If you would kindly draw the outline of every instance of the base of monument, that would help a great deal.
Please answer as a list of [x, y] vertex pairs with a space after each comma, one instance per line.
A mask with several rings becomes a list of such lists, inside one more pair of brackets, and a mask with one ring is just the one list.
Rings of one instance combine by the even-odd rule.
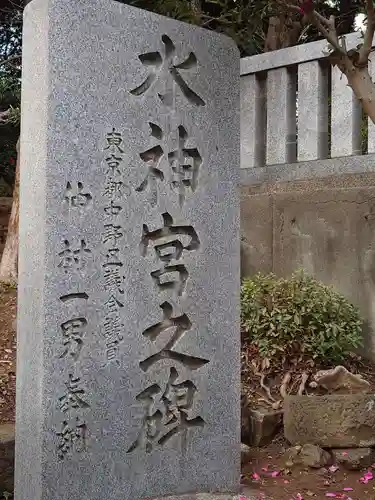
[[[234, 500], [238, 500], [241, 495], [245, 497], [248, 500], [256, 500], [259, 498], [256, 494], [256, 492], [248, 487], [241, 487], [241, 492], [235, 493], [196, 493], [180, 495], [176, 495], [160, 497], [152, 497], [152, 500]], [[149, 496], [146, 500], [151, 500]]]

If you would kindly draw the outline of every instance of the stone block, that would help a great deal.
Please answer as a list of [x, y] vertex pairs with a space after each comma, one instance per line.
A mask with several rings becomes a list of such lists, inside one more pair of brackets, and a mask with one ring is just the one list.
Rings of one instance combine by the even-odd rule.
[[259, 408], [257, 409], [248, 409], [247, 417], [249, 421], [249, 432], [248, 436], [244, 437], [246, 443], [252, 446], [258, 447], [265, 446], [271, 442], [282, 425], [283, 411], [270, 411], [264, 408]]
[[330, 452], [332, 453], [335, 463], [343, 465], [346, 469], [351, 470], [358, 470], [369, 467], [375, 462], [375, 450], [372, 448], [354, 448], [352, 449], [331, 449]]
[[311, 396], [288, 396], [284, 401], [284, 433], [287, 440], [294, 445], [314, 444], [326, 448], [363, 448], [375, 446], [375, 394], [348, 394], [346, 395]]
[[285, 466], [289, 468], [295, 465], [300, 465], [306, 467], [317, 468], [321, 468], [331, 464], [332, 462], [332, 457], [330, 453], [323, 449], [318, 446], [310, 444], [306, 444], [303, 446], [295, 446], [287, 450], [284, 454], [282, 458]]
[[240, 363], [239, 302], [240, 254], [238, 185], [239, 173], [239, 54], [234, 42], [226, 37], [111, 0], [33, 0], [24, 8], [21, 159], [21, 181], [17, 393], [16, 499], [21, 500], [92, 499], [125, 500], [205, 491], [236, 493], [239, 487], [240, 451]]

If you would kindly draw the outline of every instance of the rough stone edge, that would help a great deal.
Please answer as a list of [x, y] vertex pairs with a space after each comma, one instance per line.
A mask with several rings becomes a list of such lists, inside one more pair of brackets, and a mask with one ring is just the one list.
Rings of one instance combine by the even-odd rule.
[[288, 182], [306, 180], [317, 178], [329, 177], [334, 175], [359, 174], [375, 172], [375, 154], [350, 156], [321, 160], [314, 160], [289, 164], [284, 164], [261, 167], [245, 168], [241, 168], [240, 173], [240, 184], [246, 186], [267, 183], [272, 184], [280, 182]]
[[38, 500], [42, 498], [42, 414], [44, 410], [42, 403], [43, 331], [45, 326], [43, 314], [45, 262], [45, 242], [43, 228], [46, 219], [45, 206], [45, 168], [47, 164], [48, 132], [48, 112], [47, 97], [49, 93], [48, 68], [49, 45], [49, 10], [50, 0], [35, 0], [26, 7], [23, 16], [23, 46], [21, 109], [22, 107], [20, 145], [20, 210], [19, 233], [19, 268], [17, 330], [17, 357], [15, 451], [15, 498]]
[[[278, 68], [286, 66], [293, 65], [314, 60], [320, 60], [328, 57], [324, 54], [328, 49], [328, 42], [324, 40], [312, 42], [267, 53], [252, 56], [241, 59], [241, 76]], [[349, 50], [354, 48], [363, 41], [361, 37], [360, 33], [356, 32], [346, 35], [347, 46]]]

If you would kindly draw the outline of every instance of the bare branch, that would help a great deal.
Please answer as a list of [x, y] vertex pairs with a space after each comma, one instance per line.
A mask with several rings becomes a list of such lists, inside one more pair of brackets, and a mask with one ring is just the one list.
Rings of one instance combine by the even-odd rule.
[[306, 382], [308, 381], [309, 375], [305, 372], [303, 372], [301, 376], [301, 382], [299, 386], [298, 393], [299, 397], [300, 395], [301, 397], [306, 390]]
[[280, 393], [283, 399], [285, 399], [287, 396], [288, 395], [287, 390], [288, 385], [292, 377], [291, 373], [292, 372], [288, 371], [283, 378], [282, 383], [280, 387]]
[[332, 19], [333, 21], [333, 29], [335, 29], [334, 21], [334, 17], [332, 16], [331, 15], [330, 19], [326, 19], [324, 16], [319, 13], [315, 11], [315, 16], [321, 24], [329, 29], [332, 29]]
[[300, 7], [296, 5], [284, 3], [280, 0], [276, 0], [277, 3], [285, 8], [294, 12], [298, 12], [299, 14], [303, 15], [303, 21], [307, 22], [306, 21], [316, 27], [318, 30], [334, 48], [337, 51], [341, 54], [346, 56], [347, 54], [343, 50], [339, 43], [336, 31], [335, 24], [335, 20], [332, 15], [329, 20], [314, 10], [306, 12]]
[[372, 0], [366, 0], [367, 18], [367, 24], [365, 32], [363, 44], [359, 50], [358, 64], [359, 66], [368, 64], [368, 59], [371, 52], [373, 39], [375, 30], [375, 15], [374, 8]]
[[0, 61], [0, 67], [9, 63], [9, 64], [13, 61], [19, 59], [21, 59], [22, 56], [20, 55], [14, 55], [16, 56], [12, 56], [4, 60]]
[[[341, 54], [346, 56], [347, 54], [346, 52], [340, 45], [334, 25], [334, 19], [332, 15], [330, 20], [325, 19], [322, 15], [317, 16], [318, 13], [314, 10], [308, 17], [308, 19], [318, 30], [334, 48], [337, 51]], [[326, 26], [329, 28], [327, 29], [325, 28], [320, 20], [322, 18], [323, 18]]]

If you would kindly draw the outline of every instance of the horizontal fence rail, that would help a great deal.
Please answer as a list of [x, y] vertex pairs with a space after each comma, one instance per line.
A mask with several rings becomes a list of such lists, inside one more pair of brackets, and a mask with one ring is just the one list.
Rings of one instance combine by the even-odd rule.
[[[245, 58], [241, 60], [241, 168], [248, 168], [342, 157], [370, 153], [375, 153], [375, 125], [364, 117], [360, 104], [347, 84], [347, 80], [337, 67], [332, 67], [327, 60], [328, 43], [324, 40]], [[356, 47], [362, 40], [360, 34], [353, 33], [345, 36], [348, 50]], [[375, 51], [370, 57], [370, 72], [375, 78]]]

